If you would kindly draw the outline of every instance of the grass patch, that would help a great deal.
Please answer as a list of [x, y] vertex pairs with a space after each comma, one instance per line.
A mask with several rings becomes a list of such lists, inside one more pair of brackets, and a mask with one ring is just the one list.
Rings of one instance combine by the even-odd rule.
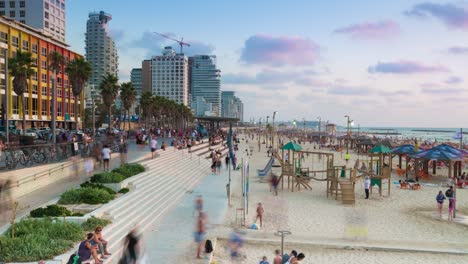
[[39, 208], [35, 209], [30, 212], [30, 216], [34, 218], [51, 217], [75, 216], [83, 216], [83, 214], [77, 213], [73, 213], [69, 210], [63, 206], [57, 205], [53, 204], [55, 205], [50, 205], [45, 208]]
[[129, 192], [130, 190], [127, 188], [123, 188], [121, 189], [120, 189], [118, 193], [124, 194]]
[[0, 262], [37, 262], [35, 261], [50, 259], [56, 256], [64, 253], [74, 246], [78, 242], [84, 240], [85, 232], [93, 230], [98, 226], [104, 226], [110, 223], [110, 221], [92, 217], [81, 226], [75, 223], [65, 222], [51, 218], [35, 219], [24, 219], [15, 224], [15, 238], [11, 238], [11, 228], [2, 236], [0, 236], [0, 247], [1, 251], [0, 258]]
[[91, 177], [91, 183], [119, 183], [128, 178], [138, 174], [145, 171], [145, 169], [142, 165], [138, 164], [125, 164], [121, 166], [117, 168], [116, 168], [110, 172], [105, 172], [96, 174]]
[[116, 192], [112, 190], [112, 189], [105, 186], [101, 184], [95, 183], [93, 183], [88, 181], [83, 183], [79, 186], [82, 188], [93, 188], [105, 190], [109, 193], [112, 194], [116, 194]]
[[105, 190], [101, 189], [87, 187], [85, 188], [75, 189], [69, 190], [62, 194], [58, 204], [79, 204], [83, 203], [90, 204], [103, 204], [107, 203], [114, 198], [114, 194], [109, 193]]

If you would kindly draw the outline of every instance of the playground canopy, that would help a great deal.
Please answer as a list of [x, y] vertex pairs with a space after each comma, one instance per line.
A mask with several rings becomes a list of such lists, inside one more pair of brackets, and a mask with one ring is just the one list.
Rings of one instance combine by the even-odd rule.
[[459, 149], [447, 144], [442, 144], [433, 148], [439, 149], [450, 152], [451, 153], [460, 156], [464, 156], [468, 155], [468, 153], [466, 151]]
[[392, 153], [392, 150], [391, 150], [387, 147], [381, 144], [380, 144], [376, 146], [369, 151], [371, 153]]
[[394, 154], [403, 155], [412, 155], [416, 154], [416, 151], [414, 146], [409, 144], [405, 145], [403, 145], [392, 149], [392, 153]]
[[442, 148], [435, 147], [431, 149], [426, 151], [420, 152], [410, 156], [413, 158], [427, 160], [450, 161], [459, 161], [463, 160], [463, 155], [461, 154], [458, 155], [451, 152]]
[[282, 147], [281, 146], [281, 150], [286, 150], [301, 151], [302, 149], [303, 148], [299, 145], [293, 142], [290, 142], [286, 144]]

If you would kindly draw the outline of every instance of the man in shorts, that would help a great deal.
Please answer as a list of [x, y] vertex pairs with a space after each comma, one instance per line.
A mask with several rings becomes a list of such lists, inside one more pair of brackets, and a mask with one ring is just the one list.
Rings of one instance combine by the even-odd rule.
[[157, 150], [157, 141], [155, 137], [153, 136], [152, 135], [150, 143], [150, 147], [151, 151], [152, 159], [154, 159], [156, 148]]
[[102, 150], [102, 154], [104, 167], [104, 171], [109, 171], [109, 163], [111, 156], [111, 151], [108, 145], [104, 145], [104, 146]]

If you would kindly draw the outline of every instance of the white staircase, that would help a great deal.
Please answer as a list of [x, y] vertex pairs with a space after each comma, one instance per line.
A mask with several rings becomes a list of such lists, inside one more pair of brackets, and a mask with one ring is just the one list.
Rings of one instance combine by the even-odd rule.
[[[108, 218], [112, 220], [113, 223], [103, 229], [104, 238], [110, 242], [109, 251], [114, 254], [103, 263], [116, 263], [121, 254], [123, 240], [130, 230], [136, 226], [138, 227], [138, 231], [143, 232], [156, 223], [161, 221], [166, 213], [170, 211], [184, 196], [188, 192], [194, 189], [203, 177], [211, 173], [210, 166], [210, 162], [196, 155], [192, 155], [186, 150], [175, 150], [169, 147], [166, 151], [158, 150], [159, 156], [154, 159], [145, 161], [140, 163], [146, 167], [146, 171], [136, 176], [132, 177], [131, 186], [131, 191], [119, 198], [103, 206], [89, 215]], [[68, 253], [55, 258], [55, 262], [49, 263], [66, 263], [69, 257], [74, 251], [71, 250]]]

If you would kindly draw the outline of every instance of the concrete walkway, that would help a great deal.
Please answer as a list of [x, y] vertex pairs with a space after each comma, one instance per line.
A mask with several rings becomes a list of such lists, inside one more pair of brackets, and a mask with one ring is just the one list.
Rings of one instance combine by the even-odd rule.
[[[81, 184], [89, 179], [91, 175], [86, 175], [86, 172], [84, 168], [84, 160], [82, 159], [77, 163], [78, 171], [75, 175], [71, 174], [64, 178], [51, 184], [22, 196], [16, 199], [21, 209], [18, 213], [18, 218], [28, 215], [31, 210], [48, 204], [59, 198], [62, 193]], [[135, 162], [150, 158], [150, 153], [148, 147], [141, 148], [133, 143], [129, 143], [127, 158], [127, 162]], [[111, 169], [120, 166], [121, 161], [119, 155], [114, 154], [111, 159], [110, 166]], [[7, 228], [8, 224], [1, 216], [0, 221], [0, 235]], [[54, 164], [44, 165], [40, 168], [46, 171], [50, 168], [54, 168], [61, 165], [55, 163]], [[102, 171], [102, 168], [95, 166], [95, 173]], [[22, 170], [26, 170], [30, 171], [32, 169], [21, 169], [17, 173], [21, 173]], [[10, 211], [7, 215], [11, 215]]]
[[[210, 239], [210, 231], [217, 226], [222, 225], [228, 208], [228, 202], [226, 192], [226, 185], [228, 181], [228, 172], [224, 166], [220, 175], [212, 174], [206, 176], [202, 181], [199, 186], [189, 193], [175, 209], [169, 213], [165, 219], [160, 223], [154, 223], [151, 230], [145, 230], [145, 246], [150, 263], [173, 263], [177, 255], [182, 254], [193, 254], [194, 263], [196, 252], [192, 250], [195, 248], [194, 233], [196, 222], [196, 215], [194, 209], [194, 201], [197, 195], [202, 195], [204, 202], [204, 210], [207, 214], [208, 218], [208, 234], [207, 238]], [[238, 178], [239, 171], [231, 171], [231, 178]]]

